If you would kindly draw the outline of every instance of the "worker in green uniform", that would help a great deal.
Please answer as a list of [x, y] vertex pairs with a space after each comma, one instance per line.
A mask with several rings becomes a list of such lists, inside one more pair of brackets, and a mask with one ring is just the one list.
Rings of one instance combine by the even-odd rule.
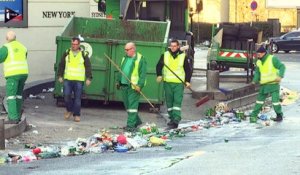
[[[159, 83], [163, 81], [167, 109], [170, 121], [167, 125], [168, 125], [168, 129], [173, 129], [177, 128], [179, 123], [181, 120], [181, 108], [183, 97], [184, 87], [189, 88], [191, 87], [190, 80], [192, 75], [188, 58], [184, 52], [180, 50], [180, 45], [178, 40], [171, 40], [169, 50], [162, 54], [160, 59], [156, 66], [157, 80]], [[172, 70], [170, 72], [169, 68]]]
[[255, 123], [257, 119], [257, 117], [263, 105], [265, 100], [268, 96], [271, 93], [273, 107], [277, 115], [276, 118], [270, 118], [273, 120], [279, 122], [283, 120], [283, 114], [280, 102], [280, 84], [281, 80], [284, 76], [285, 70], [285, 66], [276, 56], [268, 54], [264, 46], [260, 46], [257, 50], [257, 59], [255, 73], [252, 84], [259, 83], [260, 85], [259, 94], [258, 94], [256, 102], [254, 109], [251, 114], [250, 118], [250, 122]]
[[[125, 107], [127, 111], [128, 116], [127, 121], [127, 126], [123, 129], [130, 132], [135, 132], [137, 128], [142, 122], [138, 114], [138, 109], [141, 89], [145, 86], [146, 79], [147, 63], [145, 58], [140, 53], [136, 52], [136, 45], [132, 42], [130, 42], [125, 45], [125, 49], [126, 55], [122, 59], [121, 64], [121, 68], [122, 72], [126, 75], [126, 77], [119, 73], [117, 80], [117, 89], [121, 89], [122, 93], [123, 101]], [[129, 83], [128, 79], [131, 81]]]
[[16, 40], [16, 35], [14, 31], [9, 31], [6, 35], [6, 39], [7, 43], [0, 49], [0, 63], [4, 62], [3, 63], [4, 76], [6, 80], [6, 96], [8, 108], [8, 120], [4, 122], [7, 124], [16, 124], [20, 121], [21, 117], [22, 104], [23, 98], [23, 89], [28, 76], [27, 50], [25, 46]]

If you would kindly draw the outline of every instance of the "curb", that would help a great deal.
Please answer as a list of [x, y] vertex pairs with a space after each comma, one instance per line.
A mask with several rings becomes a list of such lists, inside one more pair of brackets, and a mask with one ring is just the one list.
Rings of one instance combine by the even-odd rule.
[[[43, 90], [49, 88], [54, 87], [54, 79], [47, 79], [45, 80], [37, 81], [30, 83], [26, 84], [23, 93], [23, 98], [26, 99], [31, 94], [35, 95], [42, 92]], [[26, 130], [27, 124], [26, 117], [23, 115], [22, 114], [21, 121], [17, 124], [7, 124], [3, 127], [5, 127], [5, 139], [9, 139], [10, 138], [15, 137], [21, 134]], [[7, 103], [5, 98], [4, 98], [2, 102], [5, 111], [7, 111]], [[5, 94], [0, 94], [4, 97], [5, 97]]]
[[26, 130], [27, 124], [26, 117], [22, 116], [21, 119], [21, 121], [17, 124], [5, 124], [5, 139], [7, 139], [18, 136], [19, 135], [25, 131]]

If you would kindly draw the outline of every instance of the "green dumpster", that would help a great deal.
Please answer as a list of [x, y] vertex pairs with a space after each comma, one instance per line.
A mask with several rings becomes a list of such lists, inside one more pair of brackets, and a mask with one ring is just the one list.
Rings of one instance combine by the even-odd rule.
[[[57, 81], [57, 72], [60, 61], [63, 54], [70, 46], [70, 41], [72, 37], [79, 35], [85, 39], [81, 44], [82, 47], [89, 52], [92, 68], [93, 78], [92, 83], [89, 87], [85, 87], [83, 93], [83, 99], [100, 100], [106, 102], [105, 103], [113, 101], [122, 101], [121, 92], [115, 88], [116, 79], [118, 72], [116, 68], [110, 63], [104, 55], [106, 54], [112, 58], [116, 63], [120, 65], [121, 60], [125, 53], [124, 51], [124, 47], [127, 42], [132, 41], [136, 43], [137, 51], [144, 55], [147, 61], [147, 83], [142, 92], [154, 104], [162, 104], [164, 99], [162, 84], [156, 83], [156, 65], [161, 55], [167, 48], [167, 39], [168, 39], [170, 23], [168, 22], [140, 21], [128, 21], [105, 19], [86, 18], [78, 17], [73, 17], [65, 27], [61, 35], [56, 37], [57, 50], [56, 57], [56, 61], [54, 66], [55, 74], [55, 81], [54, 96], [57, 100], [57, 102], [61, 102], [63, 98], [63, 85]], [[140, 100], [142, 102], [147, 102], [142, 96]]]

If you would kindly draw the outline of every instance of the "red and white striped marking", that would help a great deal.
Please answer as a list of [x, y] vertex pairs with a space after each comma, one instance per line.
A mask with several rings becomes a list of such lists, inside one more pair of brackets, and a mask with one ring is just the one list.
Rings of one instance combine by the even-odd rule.
[[243, 53], [229, 52], [221, 52], [223, 51], [219, 52], [219, 56], [225, 57], [238, 58], [247, 58], [247, 53]]
[[[230, 52], [226, 52], [220, 51], [219, 54], [219, 56], [225, 57], [236, 58], [247, 58], [248, 54], [249, 53], [244, 53]], [[253, 58], [257, 57], [256, 56], [255, 52], [253, 55]]]

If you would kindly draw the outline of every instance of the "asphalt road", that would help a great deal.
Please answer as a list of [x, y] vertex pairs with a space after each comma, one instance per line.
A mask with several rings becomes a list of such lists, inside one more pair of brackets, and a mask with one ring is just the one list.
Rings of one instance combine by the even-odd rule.
[[[300, 126], [299, 109], [300, 104], [299, 100], [297, 103], [283, 107], [285, 117], [283, 123], [271, 123], [271, 126], [263, 127], [259, 124], [251, 124], [245, 121], [241, 123], [225, 125], [219, 128], [204, 129], [199, 131], [187, 134], [187, 136], [182, 138], [176, 138], [169, 143], [173, 148], [172, 150], [166, 150], [162, 147], [143, 148], [133, 153], [115, 153], [89, 154], [81, 156], [59, 158], [36, 161], [28, 163], [12, 164], [0, 165], [0, 175], [29, 174], [62, 174], [66, 175], [71, 174], [152, 174], [202, 174], [206, 175], [210, 174], [235, 175], [245, 174], [254, 175], [261, 174], [265, 175], [284, 174], [300, 174]], [[300, 83], [299, 76], [300, 58], [300, 54], [296, 53], [288, 54], [277, 54], [286, 65], [287, 69], [286, 75], [281, 84], [288, 88], [299, 91]], [[225, 143], [225, 139], [230, 141]]]

